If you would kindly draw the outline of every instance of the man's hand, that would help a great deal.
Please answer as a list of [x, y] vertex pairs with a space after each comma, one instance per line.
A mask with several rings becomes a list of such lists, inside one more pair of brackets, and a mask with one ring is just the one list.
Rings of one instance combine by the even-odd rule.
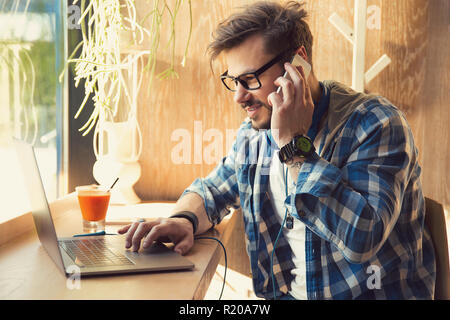
[[294, 136], [302, 134], [306, 135], [312, 121], [312, 117], [314, 109], [314, 104], [309, 86], [305, 78], [303, 69], [301, 66], [297, 68], [289, 63], [285, 63], [285, 68], [289, 75], [291, 80], [279, 76], [274, 83], [282, 88], [282, 96], [273, 91], [268, 97], [268, 103], [272, 106], [271, 129], [273, 137], [280, 148], [290, 142]]
[[190, 250], [194, 243], [193, 227], [190, 221], [184, 218], [160, 218], [147, 222], [136, 222], [130, 225], [128, 225], [118, 230], [119, 234], [126, 234], [125, 246], [128, 250], [131, 246], [133, 251], [138, 251], [143, 238], [142, 248], [150, 247], [154, 241], [168, 242], [172, 242], [175, 244], [174, 251], [184, 255]]

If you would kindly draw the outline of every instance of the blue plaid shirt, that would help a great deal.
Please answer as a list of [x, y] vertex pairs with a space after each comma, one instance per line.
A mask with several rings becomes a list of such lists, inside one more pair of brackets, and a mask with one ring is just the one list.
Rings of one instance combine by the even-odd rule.
[[[410, 128], [401, 112], [384, 98], [355, 92], [341, 84], [333, 81], [323, 81], [324, 94], [330, 99], [325, 123], [317, 133], [314, 142], [319, 157], [304, 161], [296, 182], [295, 193], [289, 194], [284, 203], [297, 223], [305, 223], [306, 279], [308, 299], [430, 299], [434, 296], [435, 273], [434, 249], [428, 229], [424, 225], [424, 199], [421, 189], [417, 151]], [[236, 139], [229, 153], [206, 178], [196, 179], [183, 193], [195, 192], [204, 199], [206, 212], [215, 226], [230, 212], [230, 208], [242, 208], [245, 227], [247, 251], [250, 259], [254, 290], [257, 296], [272, 299], [273, 295], [271, 271], [271, 254], [275, 249], [273, 271], [277, 297], [287, 293], [293, 278], [292, 251], [282, 232], [274, 250], [273, 245], [281, 227], [275, 216], [268, 194], [269, 170], [272, 157], [277, 147], [271, 140], [269, 131], [252, 129], [249, 121], [244, 121], [238, 131]]]

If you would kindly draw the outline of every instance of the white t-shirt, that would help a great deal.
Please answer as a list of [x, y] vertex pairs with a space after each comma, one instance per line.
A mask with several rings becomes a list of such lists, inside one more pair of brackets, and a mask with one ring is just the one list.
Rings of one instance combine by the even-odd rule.
[[[307, 300], [306, 279], [305, 245], [305, 225], [299, 220], [294, 218], [294, 222], [293, 229], [287, 229], [285, 225], [282, 231], [292, 250], [293, 262], [295, 266], [291, 273], [295, 276], [291, 284], [291, 290], [289, 293], [295, 298], [299, 300]], [[269, 186], [269, 194], [271, 203], [277, 218], [281, 226], [286, 213], [286, 209], [284, 202], [287, 196], [285, 185], [285, 175], [288, 174], [288, 194], [295, 192], [295, 186], [290, 174], [286, 170], [287, 167], [280, 162], [278, 155], [279, 150], [274, 153], [270, 167]]]

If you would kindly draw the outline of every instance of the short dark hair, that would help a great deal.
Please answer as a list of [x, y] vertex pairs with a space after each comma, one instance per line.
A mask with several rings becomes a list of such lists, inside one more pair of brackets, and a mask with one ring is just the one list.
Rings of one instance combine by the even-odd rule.
[[265, 50], [267, 54], [278, 54], [282, 52], [286, 52], [286, 56], [280, 61], [283, 63], [288, 60], [299, 47], [304, 46], [312, 66], [312, 46], [313, 38], [308, 25], [304, 20], [307, 16], [307, 12], [303, 9], [304, 3], [300, 3], [296, 1], [290, 1], [284, 4], [266, 1], [260, 1], [246, 6], [243, 11], [232, 15], [220, 23], [213, 34], [213, 41], [209, 44], [208, 48], [211, 64], [221, 52], [231, 49], [239, 45], [252, 35], [260, 34], [264, 40]]

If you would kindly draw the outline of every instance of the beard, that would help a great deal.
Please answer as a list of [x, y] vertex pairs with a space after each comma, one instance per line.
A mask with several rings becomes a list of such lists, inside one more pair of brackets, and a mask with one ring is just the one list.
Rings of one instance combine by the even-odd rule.
[[250, 118], [251, 120], [251, 125], [253, 129], [258, 130], [266, 130], [270, 129], [271, 119], [272, 108], [267, 104], [259, 100], [255, 99], [254, 100], [248, 101], [243, 104], [241, 104], [242, 109], [245, 110], [246, 108], [256, 104], [258, 104], [269, 111], [268, 114], [267, 119], [264, 119], [265, 114], [259, 114], [254, 118]]

